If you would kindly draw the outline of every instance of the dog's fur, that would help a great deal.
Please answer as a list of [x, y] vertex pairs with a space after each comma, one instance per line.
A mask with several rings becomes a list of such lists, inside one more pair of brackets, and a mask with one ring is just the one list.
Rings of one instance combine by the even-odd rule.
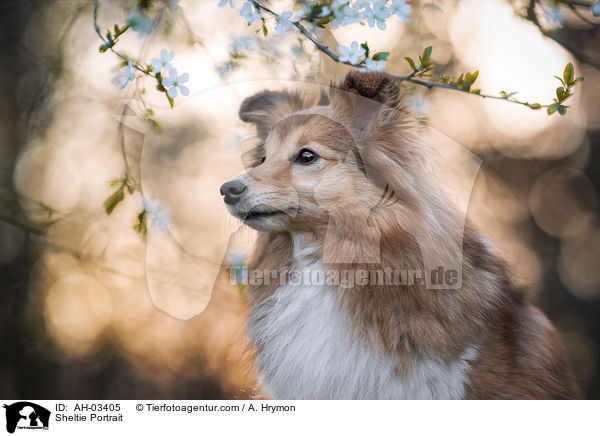
[[[407, 284], [381, 283], [343, 287], [325, 284], [284, 284], [272, 278], [248, 289], [251, 306], [248, 329], [266, 394], [278, 398], [348, 398], [525, 399], [576, 398], [579, 394], [568, 362], [552, 325], [513, 282], [505, 264], [495, 256], [469, 223], [463, 226], [457, 211], [447, 202], [425, 164], [422, 147], [395, 80], [384, 73], [349, 73], [340, 84], [331, 87], [328, 106], [316, 106], [317, 100], [299, 93], [264, 91], [245, 100], [240, 109], [241, 120], [255, 124], [262, 144], [255, 149], [248, 173], [237, 179], [248, 188], [239, 202], [228, 206], [231, 213], [259, 231], [258, 244], [249, 269], [285, 273], [291, 269], [303, 272], [373, 268], [373, 262], [365, 259], [366, 248], [378, 244], [377, 267], [398, 270], [423, 270], [425, 258], [437, 265], [462, 256], [462, 285], [457, 289], [432, 290], [419, 281]], [[293, 159], [303, 147], [316, 152], [320, 159], [309, 165], [298, 165]], [[379, 210], [363, 206], [375, 204], [384, 189], [394, 193], [395, 201]], [[284, 212], [249, 218], [248, 211]]]

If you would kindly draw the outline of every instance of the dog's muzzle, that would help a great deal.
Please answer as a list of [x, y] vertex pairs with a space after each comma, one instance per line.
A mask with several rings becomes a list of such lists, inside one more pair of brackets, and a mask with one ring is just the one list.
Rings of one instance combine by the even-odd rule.
[[233, 180], [223, 184], [220, 188], [220, 193], [224, 196], [224, 200], [226, 204], [233, 205], [237, 203], [242, 197], [247, 189], [247, 186], [241, 182], [237, 180]]

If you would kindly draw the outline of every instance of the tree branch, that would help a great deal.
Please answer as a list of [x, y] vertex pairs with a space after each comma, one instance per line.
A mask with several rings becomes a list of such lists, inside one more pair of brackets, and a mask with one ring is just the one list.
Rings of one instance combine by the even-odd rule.
[[[600, 69], [600, 63], [593, 59], [578, 48], [567, 44], [556, 32], [549, 32], [544, 29], [537, 17], [535, 10], [535, 6], [538, 2], [538, 0], [529, 0], [529, 1], [524, 18], [535, 25], [543, 35], [553, 40], [572, 53], [574, 57], [578, 60], [594, 67], [595, 68]], [[571, 2], [569, 3], [575, 4], [575, 2]], [[583, 7], [583, 4], [579, 5]]]
[[591, 8], [592, 4], [593, 3], [588, 3], [579, 1], [565, 0], [560, 0], [560, 2], [569, 5], [574, 6], [578, 6], [582, 7]]
[[[109, 44], [109, 41], [103, 36], [101, 31], [97, 22], [98, 0], [94, 0], [93, 24], [96, 32], [99, 37], [105, 44]], [[130, 62], [131, 59], [114, 49], [113, 45], [118, 39], [114, 39], [112, 44], [109, 45], [108, 49], [116, 55], [125, 62]], [[156, 78], [156, 76], [143, 69], [137, 65], [137, 62], [132, 62], [132, 66], [137, 70], [146, 75], [151, 77]]]
[[43, 230], [35, 227], [31, 225], [20, 221], [13, 217], [8, 215], [0, 214], [0, 221], [4, 222], [18, 228], [23, 231], [29, 234], [33, 234], [42, 237], [46, 236], [46, 232]]
[[[483, 98], [507, 101], [529, 107], [530, 103], [520, 101], [516, 99], [498, 95], [491, 95], [464, 89], [446, 83], [442, 83], [423, 80], [414, 77], [418, 70], [414, 70], [409, 75], [402, 75], [391, 73], [389, 74], [398, 80], [411, 83], [431, 89], [436, 88], [456, 91], [472, 95], [476, 95]], [[336, 62], [342, 64], [357, 68], [364, 66], [364, 62], [354, 64], [348, 61], [341, 61], [339, 55], [334, 52], [327, 46], [321, 44], [313, 34], [299, 21], [291, 21], [294, 26], [320, 51]], [[257, 0], [251, 0], [257, 10], [261, 10], [280, 20], [280, 15]], [[549, 105], [540, 105], [540, 107], [546, 107]]]

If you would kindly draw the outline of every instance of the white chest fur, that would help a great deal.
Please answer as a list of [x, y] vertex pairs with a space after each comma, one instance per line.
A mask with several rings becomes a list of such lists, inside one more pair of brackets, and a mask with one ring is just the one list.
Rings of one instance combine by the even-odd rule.
[[[271, 297], [252, 308], [248, 323], [249, 334], [256, 347], [256, 362], [263, 380], [263, 388], [268, 396], [279, 399], [459, 399], [464, 397], [469, 366], [465, 359], [474, 359], [476, 352], [474, 348], [467, 349], [460, 359], [448, 362], [433, 356], [424, 356], [417, 359], [410, 370], [402, 376], [397, 375], [398, 362], [378, 351], [374, 345], [365, 343], [359, 339], [336, 297], [335, 290], [325, 285], [289, 284], [279, 287]], [[296, 257], [294, 268], [301, 272], [323, 268], [322, 264]]]

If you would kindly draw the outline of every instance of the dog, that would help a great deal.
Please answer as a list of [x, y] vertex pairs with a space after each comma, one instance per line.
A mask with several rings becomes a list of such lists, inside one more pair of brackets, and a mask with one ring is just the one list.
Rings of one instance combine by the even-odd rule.
[[[261, 143], [250, 152], [248, 173], [223, 184], [220, 191], [230, 213], [258, 232], [258, 242], [249, 264], [249, 298], [248, 331], [264, 395], [278, 399], [570, 399], [580, 397], [577, 384], [557, 333], [547, 318], [527, 298], [525, 290], [515, 284], [507, 267], [469, 222], [460, 221], [458, 211], [447, 201], [430, 169], [412, 117], [404, 102], [396, 79], [384, 73], [351, 72], [339, 83], [330, 85], [328, 104], [319, 105], [316, 97], [293, 91], [263, 91], [244, 100], [238, 113], [243, 121], [254, 124]], [[460, 283], [431, 289], [427, 273], [438, 265], [454, 265], [459, 258]], [[370, 277], [373, 270], [383, 273]]]

